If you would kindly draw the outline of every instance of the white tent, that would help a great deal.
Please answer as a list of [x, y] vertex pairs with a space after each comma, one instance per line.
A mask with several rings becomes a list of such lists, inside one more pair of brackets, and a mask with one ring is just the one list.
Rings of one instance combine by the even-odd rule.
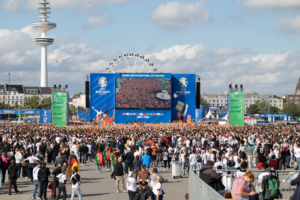
[[209, 111], [206, 115], [206, 118], [211, 118], [209, 117], [213, 118], [214, 118], [214, 117], [210, 111], [209, 109]]

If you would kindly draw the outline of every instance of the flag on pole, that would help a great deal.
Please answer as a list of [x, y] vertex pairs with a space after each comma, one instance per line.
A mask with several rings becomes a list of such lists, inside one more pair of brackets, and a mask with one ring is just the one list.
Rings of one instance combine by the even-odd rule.
[[184, 103], [180, 101], [178, 101], [176, 106], [175, 109], [181, 112], [184, 106]]

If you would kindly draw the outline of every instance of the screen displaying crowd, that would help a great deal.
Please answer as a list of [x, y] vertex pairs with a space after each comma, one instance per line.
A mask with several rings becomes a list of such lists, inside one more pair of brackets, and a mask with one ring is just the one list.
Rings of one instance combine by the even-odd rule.
[[139, 78], [135, 78], [127, 79], [121, 78], [116, 80], [120, 82], [120, 88], [116, 88], [116, 109], [170, 109], [171, 103], [171, 99], [165, 99], [157, 98], [157, 94], [162, 92], [162, 82], [165, 81], [166, 85], [164, 92], [166, 95], [170, 95], [171, 89], [171, 79], [157, 79]]

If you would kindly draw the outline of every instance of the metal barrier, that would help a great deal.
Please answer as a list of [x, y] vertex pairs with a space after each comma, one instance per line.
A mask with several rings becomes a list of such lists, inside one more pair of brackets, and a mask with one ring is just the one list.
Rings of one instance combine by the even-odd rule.
[[194, 200], [226, 200], [222, 195], [217, 192], [203, 181], [200, 178], [193, 170], [189, 170], [189, 199]]
[[[282, 193], [283, 199], [289, 199], [293, 194], [295, 190], [296, 186], [291, 186], [288, 178], [286, 182], [283, 182], [286, 178], [291, 172], [298, 172], [300, 175], [300, 170], [291, 170], [287, 169], [289, 170], [276, 170], [276, 175], [278, 176], [280, 183], [280, 192]], [[260, 170], [255, 170], [251, 169], [251, 171], [254, 175], [255, 178], [254, 183], [256, 186], [258, 183], [258, 175], [264, 171]], [[226, 173], [227, 175], [230, 171], [234, 176], [238, 170], [232, 170], [219, 169], [215, 170], [218, 172], [221, 171]], [[232, 179], [232, 184], [236, 177], [236, 176]], [[223, 176], [226, 174], [222, 173], [222, 177]]]

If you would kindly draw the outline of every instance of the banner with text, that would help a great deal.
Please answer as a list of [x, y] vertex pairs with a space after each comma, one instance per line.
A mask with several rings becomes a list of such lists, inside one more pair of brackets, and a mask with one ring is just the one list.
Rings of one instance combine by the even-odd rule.
[[244, 124], [244, 92], [230, 92], [230, 106], [229, 110], [230, 114], [230, 124], [233, 125], [243, 126]]

